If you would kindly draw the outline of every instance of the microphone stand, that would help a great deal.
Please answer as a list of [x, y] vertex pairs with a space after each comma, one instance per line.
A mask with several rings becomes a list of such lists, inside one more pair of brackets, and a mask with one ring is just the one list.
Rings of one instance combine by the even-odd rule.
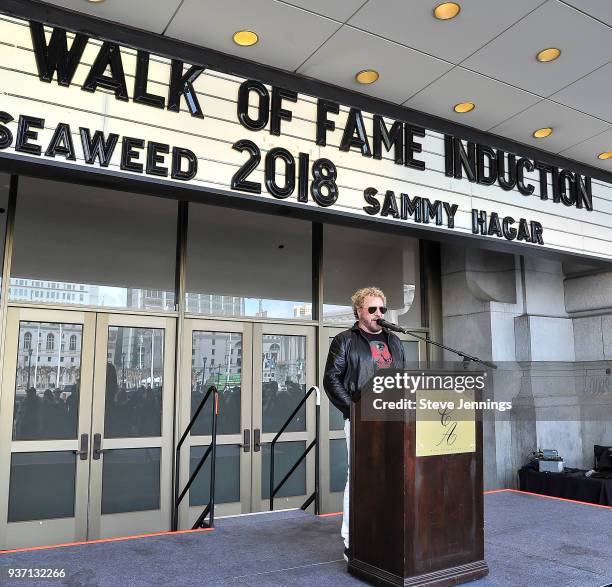
[[[459, 350], [447, 346], [434, 340], [428, 335], [422, 336], [412, 331], [408, 330], [396, 325], [393, 326], [401, 332], [407, 334], [415, 338], [458, 355], [462, 358], [464, 368], [467, 368], [470, 362], [474, 362], [493, 369], [497, 369], [498, 367], [495, 363], [483, 360]], [[387, 330], [391, 330], [388, 327]]]

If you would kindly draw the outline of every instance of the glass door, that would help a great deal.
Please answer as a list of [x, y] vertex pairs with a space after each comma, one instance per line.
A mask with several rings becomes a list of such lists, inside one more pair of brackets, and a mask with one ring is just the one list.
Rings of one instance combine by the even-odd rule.
[[89, 519], [89, 539], [164, 531], [169, 530], [171, 521], [173, 412], [175, 322], [173, 318], [159, 317], [99, 314], [97, 319], [91, 441]]
[[[251, 416], [252, 388], [252, 324], [209, 320], [186, 319], [183, 339], [183, 352], [184, 360], [181, 376], [181, 405], [177, 438], [181, 437], [210, 387], [215, 384], [219, 392], [217, 431], [217, 444], [215, 478], [215, 516], [221, 516], [251, 512], [251, 454], [253, 449]], [[190, 435], [181, 449], [180, 490], [182, 490], [212, 440], [212, 395], [198, 416]], [[179, 527], [191, 527], [209, 501], [211, 461], [209, 457], [200, 471], [183, 503], [179, 513]]]
[[[269, 510], [270, 442], [309, 388], [315, 381], [315, 343], [313, 327], [192, 319], [186, 319], [183, 339], [183, 356], [188, 357], [182, 366], [180, 424], [177, 439], [181, 436], [211, 385], [215, 385], [219, 392], [217, 435], [217, 461], [215, 475], [215, 516], [222, 516]], [[315, 399], [313, 395], [292, 421], [278, 442], [275, 451], [275, 480], [280, 481], [314, 437]], [[212, 424], [212, 403], [207, 403], [198, 417], [191, 434], [183, 446], [180, 467], [181, 491], [211, 442]], [[275, 510], [300, 506], [314, 489], [314, 451], [310, 452], [276, 496]], [[179, 528], [189, 528], [209, 502], [210, 464], [208, 460], [198, 475], [179, 511]]]
[[44, 545], [167, 530], [170, 526], [172, 447], [172, 405], [174, 342], [174, 322], [172, 318], [115, 315], [73, 311], [50, 311], [15, 307], [8, 310], [0, 417], [0, 549]]
[[5, 354], [0, 412], [0, 549], [5, 549], [85, 540], [87, 536], [87, 504], [89, 488], [89, 450], [91, 439], [91, 414], [94, 361], [95, 313], [9, 308], [5, 333]]
[[[270, 449], [272, 440], [310, 388], [316, 383], [315, 328], [308, 326], [254, 324], [253, 365], [253, 426], [256, 450], [259, 445], [262, 449], [253, 451], [253, 466], [252, 512], [269, 510], [270, 484]], [[315, 437], [315, 398], [313, 393], [293, 418], [275, 445], [274, 488], [283, 479]], [[314, 450], [313, 448], [275, 495], [274, 510], [301, 506], [314, 489]]]

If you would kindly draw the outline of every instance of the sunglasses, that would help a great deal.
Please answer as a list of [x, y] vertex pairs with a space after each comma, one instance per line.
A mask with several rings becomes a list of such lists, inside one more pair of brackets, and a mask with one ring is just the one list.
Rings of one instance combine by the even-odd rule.
[[383, 306], [381, 307], [372, 306], [367, 308], [369, 314], [374, 314], [378, 308], [378, 311], [379, 309], [382, 315], [383, 313], [383, 315], [387, 312], [387, 308]]

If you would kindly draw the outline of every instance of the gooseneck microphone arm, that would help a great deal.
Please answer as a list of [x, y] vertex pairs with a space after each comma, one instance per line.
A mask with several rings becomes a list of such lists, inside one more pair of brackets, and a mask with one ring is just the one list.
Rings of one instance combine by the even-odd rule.
[[497, 369], [497, 364], [483, 360], [459, 350], [449, 347], [430, 338], [429, 335], [423, 336], [403, 328], [395, 324], [380, 318], [376, 322], [383, 328], [393, 331], [407, 334], [434, 346], [441, 348], [462, 357], [463, 361], [467, 363], [472, 362], [478, 363], [490, 368]]

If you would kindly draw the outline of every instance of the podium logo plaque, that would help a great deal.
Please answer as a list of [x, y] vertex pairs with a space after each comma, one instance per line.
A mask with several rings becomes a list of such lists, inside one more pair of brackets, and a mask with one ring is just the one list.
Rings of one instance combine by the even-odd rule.
[[416, 411], [416, 457], [456, 454], [474, 452], [476, 448], [476, 416], [474, 408], [468, 405], [474, 401], [474, 391], [467, 391], [459, 393], [453, 390], [429, 390], [417, 392]]

